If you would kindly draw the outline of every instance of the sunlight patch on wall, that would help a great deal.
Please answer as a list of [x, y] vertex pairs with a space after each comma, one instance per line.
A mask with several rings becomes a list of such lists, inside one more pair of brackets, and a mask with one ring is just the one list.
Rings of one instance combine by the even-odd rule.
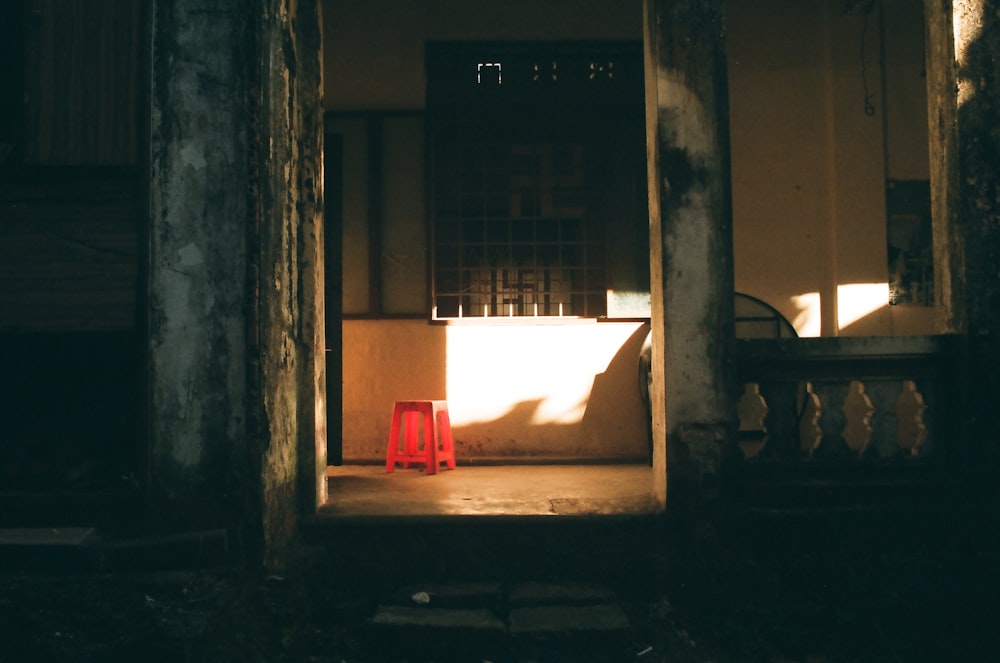
[[530, 423], [534, 425], [579, 423], [586, 409], [595, 377], [605, 372], [612, 359], [641, 323], [578, 323], [564, 325], [494, 324], [449, 325], [447, 332], [447, 395], [452, 423], [457, 426], [500, 419], [520, 405], [528, 404], [533, 407]]
[[821, 335], [821, 300], [819, 292], [810, 292], [790, 297], [796, 312], [792, 325], [799, 337], [817, 337]]
[[633, 317], [638, 318], [649, 317], [651, 313], [651, 296], [648, 290], [641, 291], [619, 290], [607, 289], [607, 306], [609, 318], [622, 318]]
[[888, 305], [889, 299], [889, 285], [886, 281], [882, 283], [844, 284], [838, 286], [838, 298], [837, 302], [838, 314], [838, 329], [842, 330], [868, 315]]
[[[954, 2], [953, 17], [954, 45], [955, 49], [955, 59], [959, 66], [959, 72], [966, 70], [968, 47], [978, 39], [983, 27], [983, 14], [985, 9], [982, 2]], [[957, 101], [960, 108], [977, 93], [977, 82], [966, 76], [959, 75], [957, 82]]]

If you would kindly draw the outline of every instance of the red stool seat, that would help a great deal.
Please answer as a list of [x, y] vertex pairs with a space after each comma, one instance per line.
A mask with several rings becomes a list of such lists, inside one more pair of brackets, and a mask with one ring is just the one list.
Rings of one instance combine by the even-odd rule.
[[[404, 468], [408, 468], [411, 463], [421, 463], [425, 466], [427, 474], [437, 474], [440, 463], [445, 462], [447, 469], [455, 469], [455, 461], [453, 440], [446, 400], [413, 400], [411, 401], [396, 401], [393, 409], [386, 463], [386, 473], [393, 473], [397, 463], [401, 463]], [[419, 445], [420, 417], [423, 417], [423, 445]], [[402, 445], [400, 439], [400, 431], [402, 425], [403, 431]]]

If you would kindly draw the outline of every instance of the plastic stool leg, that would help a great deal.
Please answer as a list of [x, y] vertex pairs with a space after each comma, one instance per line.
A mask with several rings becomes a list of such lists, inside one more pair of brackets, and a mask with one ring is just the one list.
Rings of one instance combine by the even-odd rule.
[[408, 469], [412, 462], [419, 461], [421, 454], [419, 450], [419, 421], [421, 414], [418, 410], [408, 410], [405, 414], [406, 418], [405, 422], [403, 467]]
[[438, 444], [435, 427], [435, 418], [433, 414], [433, 406], [431, 406], [430, 411], [424, 413], [424, 451], [426, 458], [426, 473], [430, 475], [436, 474], [438, 470], [437, 449]]
[[393, 408], [387, 452], [386, 469], [386, 473], [393, 473], [395, 468], [399, 443], [400, 421], [402, 413], [402, 404], [396, 403]]
[[455, 464], [454, 447], [449, 414], [446, 406], [438, 410], [438, 427], [441, 440], [441, 460], [445, 460], [447, 469], [455, 469]]

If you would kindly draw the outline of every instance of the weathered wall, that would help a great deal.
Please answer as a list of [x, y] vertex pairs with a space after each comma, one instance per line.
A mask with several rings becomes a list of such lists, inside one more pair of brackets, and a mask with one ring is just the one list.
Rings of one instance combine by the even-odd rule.
[[319, 4], [314, 0], [246, 0], [242, 3], [163, 0], [154, 9], [153, 40], [149, 297], [151, 455], [148, 487], [162, 514], [183, 526], [202, 524], [231, 527], [241, 538], [246, 551], [269, 565], [279, 564], [295, 532], [296, 516], [325, 499], [325, 462], [322, 273], [322, 120]]
[[1000, 3], [995, 0], [955, 2], [956, 39], [956, 45], [965, 56], [958, 60], [959, 102], [958, 118], [959, 192], [958, 213], [965, 237], [965, 310], [967, 330], [972, 334], [968, 407], [970, 412], [968, 442], [971, 448], [966, 457], [970, 468], [1000, 467], [1000, 426], [994, 413], [1000, 394], [1000, 301], [1000, 135], [1000, 74], [996, 65], [1000, 60]]
[[950, 3], [928, 2], [924, 3], [928, 17], [928, 88], [933, 91], [928, 104], [931, 121], [932, 173], [932, 197], [935, 214], [935, 258], [939, 266], [939, 287], [946, 305], [948, 330], [966, 335], [967, 361], [957, 368], [959, 375], [962, 436], [967, 446], [956, 454], [978, 470], [1000, 461], [996, 443], [1000, 430], [993, 412], [1000, 390], [996, 377], [1000, 367], [1000, 237], [1000, 188], [997, 176], [1000, 141], [997, 136], [997, 118], [1000, 113], [1000, 82], [995, 65], [1000, 55], [1000, 5], [994, 0], [956, 0]]
[[733, 299], [732, 222], [726, 58], [721, 0], [649, 0], [647, 24], [649, 54], [647, 80], [651, 149], [649, 154], [650, 206], [656, 217], [651, 224], [651, 278], [655, 284], [652, 301], [654, 399], [654, 429], [665, 430], [667, 482], [675, 506], [697, 496], [708, 496], [715, 491], [720, 453], [735, 429], [735, 402], [729, 388], [733, 326]]
[[250, 293], [247, 275], [251, 120], [247, 105], [251, 94], [252, 22], [249, 2], [216, 7], [188, 0], [162, 0], [155, 4], [152, 20], [152, 85], [148, 335], [149, 349], [150, 449], [149, 488], [156, 501], [178, 519], [216, 523], [232, 518], [231, 509], [242, 507], [240, 483], [246, 480], [248, 427], [247, 314]]
[[958, 130], [957, 146], [960, 163], [958, 178], [958, 216], [965, 244], [965, 322], [972, 333], [1000, 333], [1000, 180], [997, 173], [1000, 138], [996, 132], [1000, 112], [1000, 72], [996, 69], [1000, 56], [1000, 4], [994, 0], [955, 0], [954, 18], [958, 92], [957, 126]]
[[257, 147], [258, 193], [254, 215], [259, 232], [259, 261], [256, 265], [256, 362], [262, 407], [253, 436], [263, 452], [260, 482], [265, 564], [278, 565], [295, 534], [298, 514], [314, 510], [326, 497], [325, 469], [326, 461], [323, 275], [322, 176], [321, 18], [318, 0], [265, 0], [260, 33], [261, 52], [267, 55], [260, 60], [261, 103], [257, 122], [260, 139]]

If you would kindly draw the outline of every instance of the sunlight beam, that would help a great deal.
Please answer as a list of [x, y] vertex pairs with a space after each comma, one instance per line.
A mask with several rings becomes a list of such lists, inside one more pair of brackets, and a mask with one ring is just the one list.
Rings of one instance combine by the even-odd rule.
[[590, 324], [561, 325], [477, 324], [449, 325], [447, 332], [447, 391], [452, 424], [456, 426], [499, 419], [525, 403], [536, 404], [530, 420], [533, 425], [578, 423], [583, 418], [596, 377], [606, 371], [610, 362], [637, 329], [638, 324]]
[[790, 297], [791, 301], [797, 312], [791, 323], [799, 337], [817, 337], [821, 335], [821, 300], [819, 292], [809, 292]]
[[838, 320], [838, 329], [842, 330], [861, 319], [888, 305], [889, 299], [889, 284], [886, 282], [876, 283], [843, 284], [838, 286], [837, 296]]

